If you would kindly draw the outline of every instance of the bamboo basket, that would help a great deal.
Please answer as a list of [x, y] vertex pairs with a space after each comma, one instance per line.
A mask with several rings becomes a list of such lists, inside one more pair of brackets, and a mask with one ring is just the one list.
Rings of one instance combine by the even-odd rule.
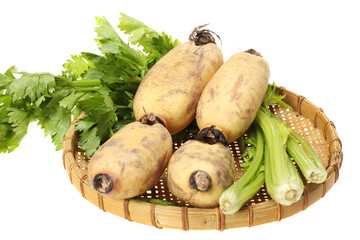
[[[341, 141], [337, 134], [334, 123], [327, 118], [322, 109], [317, 107], [305, 98], [282, 87], [278, 87], [282, 94], [286, 94], [284, 101], [291, 106], [294, 110], [283, 109], [275, 106], [270, 109], [305, 139], [313, 148], [318, 155], [327, 170], [328, 175], [326, 181], [321, 184], [315, 184], [304, 181], [305, 187], [301, 200], [290, 206], [282, 206], [270, 198], [264, 187], [236, 213], [231, 215], [224, 215], [219, 208], [195, 208], [173, 196], [167, 187], [166, 176], [166, 170], [156, 186], [144, 193], [141, 198], [166, 200], [177, 204], [180, 206], [165, 206], [138, 200], [115, 200], [101, 195], [91, 188], [87, 174], [87, 165], [88, 161], [78, 145], [74, 120], [63, 141], [63, 165], [69, 176], [71, 182], [77, 189], [83, 197], [101, 209], [131, 221], [153, 226], [159, 228], [169, 228], [187, 230], [220, 230], [243, 227], [249, 227], [284, 219], [306, 209], [318, 200], [325, 196], [338, 179], [343, 157]], [[239, 145], [236, 141], [230, 144], [230, 148], [234, 157], [237, 173], [237, 179], [241, 176], [242, 172], [240, 165], [242, 161]], [[178, 141], [174, 146], [174, 151], [183, 143]]]

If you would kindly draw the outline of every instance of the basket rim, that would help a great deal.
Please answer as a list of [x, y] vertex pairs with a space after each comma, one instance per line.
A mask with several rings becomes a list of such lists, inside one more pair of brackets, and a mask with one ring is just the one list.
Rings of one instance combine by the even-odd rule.
[[[316, 106], [304, 97], [282, 87], [278, 87], [281, 93], [286, 95], [284, 101], [293, 107], [293, 111], [310, 119], [316, 128], [321, 129], [325, 140], [329, 145], [329, 163], [327, 167], [328, 176], [324, 183], [318, 184], [309, 184], [305, 186], [303, 195], [297, 203], [289, 206], [283, 206], [272, 200], [267, 201], [250, 205], [231, 215], [224, 215], [219, 207], [213, 208], [201, 208], [182, 206], [165, 206], [133, 199], [127, 200], [115, 200], [99, 194], [89, 184], [87, 175], [83, 175], [82, 170], [76, 160], [76, 152], [77, 140], [75, 126], [77, 120], [85, 115], [83, 112], [78, 118], [73, 121], [64, 138], [62, 147], [63, 151], [62, 159], [64, 168], [67, 172], [71, 183], [77, 188], [84, 198], [91, 202], [102, 210], [117, 215], [126, 219], [159, 228], [165, 227], [185, 230], [198, 229], [195, 222], [209, 219], [213, 222], [205, 229], [215, 229], [221, 231], [225, 229], [258, 225], [274, 221], [279, 221], [305, 209], [324, 196], [338, 180], [339, 174], [343, 159], [342, 145], [333, 122], [329, 120], [322, 109]], [[173, 220], [177, 218], [177, 223], [166, 224], [166, 216]], [[139, 217], [135, 214], [139, 210], [146, 212]], [[267, 219], [261, 219], [264, 214], [270, 214]], [[108, 207], [116, 206], [115, 210]]]

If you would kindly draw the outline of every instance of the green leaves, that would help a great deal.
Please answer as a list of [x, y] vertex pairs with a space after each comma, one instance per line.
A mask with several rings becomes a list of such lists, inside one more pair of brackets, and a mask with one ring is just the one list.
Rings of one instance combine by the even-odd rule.
[[89, 68], [91, 66], [87, 63], [85, 61], [81, 56], [75, 55], [73, 55], [71, 56], [72, 60], [67, 60], [67, 63], [63, 64], [63, 66], [67, 71], [68, 72], [74, 74], [74, 75], [76, 78], [80, 78], [82, 74], [86, 72]]
[[143, 50], [148, 53], [149, 48], [152, 44], [153, 38], [158, 38], [159, 34], [155, 31], [136, 19], [132, 18], [127, 15], [123, 13], [121, 13], [120, 19], [119, 17], [120, 23], [118, 26], [125, 34], [129, 34], [130, 36], [128, 40], [133, 44], [135, 45], [142, 46], [148, 48]]
[[176, 46], [180, 44], [180, 41], [177, 40], [173, 41], [171, 37], [163, 32], [160, 34], [158, 33], [141, 22], [123, 13], [121, 13], [119, 28], [126, 33], [130, 35], [129, 40], [132, 44], [143, 47], [143, 51], [148, 54], [147, 59], [149, 64], [152, 64], [157, 61], [165, 54], [169, 51]]
[[43, 116], [40, 117], [39, 121], [39, 125], [44, 129], [45, 135], [46, 136], [50, 135], [52, 140], [52, 141], [56, 147], [56, 150], [60, 150], [62, 146], [62, 141], [70, 125], [71, 121], [71, 112], [68, 110], [64, 108], [60, 107], [55, 107], [57, 108], [46, 109], [49, 111], [44, 111]]
[[101, 51], [104, 55], [109, 54], [117, 54], [116, 58], [126, 61], [130, 64], [133, 65], [146, 66], [146, 59], [143, 53], [137, 50], [133, 49], [121, 39], [114, 29], [105, 17], [101, 18], [97, 17], [96, 20], [98, 26], [96, 30], [98, 37], [97, 41]]
[[[13, 74], [16, 70], [15, 67], [11, 67], [4, 74], [0, 74], [0, 135], [0, 152], [11, 152], [18, 147], [21, 141], [26, 134], [30, 120], [30, 117], [28, 111], [24, 109], [21, 105], [13, 103], [13, 97], [8, 93], [12, 92], [8, 89], [16, 80]], [[29, 94], [33, 95], [30, 90], [26, 90]]]
[[149, 62], [153, 63], [154, 62], [158, 61], [161, 57], [169, 51], [176, 46], [180, 44], [181, 43], [177, 40], [173, 41], [171, 37], [172, 36], [167, 35], [166, 33], [162, 32], [161, 36], [155, 37], [157, 38], [152, 38], [151, 48], [148, 48], [144, 47], [144, 51], [145, 51], [149, 53]]
[[286, 96], [287, 95], [281, 95], [280, 92], [274, 82], [271, 86], [269, 83], [262, 105], [262, 106], [266, 108], [269, 106], [278, 105], [285, 108], [291, 109], [291, 106], [285, 103], [283, 100]]
[[242, 151], [244, 151], [245, 144], [247, 146], [245, 151], [243, 154], [244, 163], [241, 165], [244, 169], [244, 173], [241, 178], [237, 181], [225, 191], [220, 195], [219, 201], [220, 209], [226, 214], [232, 214], [238, 211], [248, 199], [254, 196], [259, 190], [264, 183], [264, 139], [260, 128], [256, 125], [253, 125], [246, 131], [247, 137], [245, 140], [243, 135], [241, 138], [243, 142]]
[[10, 77], [4, 74], [0, 74], [0, 90], [7, 89], [9, 85], [13, 79]]
[[76, 125], [76, 130], [77, 130], [83, 133], [80, 136], [80, 144], [88, 157], [89, 157], [94, 153], [101, 143], [105, 141], [111, 137], [111, 129], [118, 120], [111, 101], [107, 96], [100, 93], [91, 93], [83, 99], [78, 102], [78, 106], [87, 114], [87, 116], [79, 120]]
[[54, 92], [56, 84], [53, 75], [46, 73], [22, 73], [22, 77], [18, 79], [14, 79], [9, 86], [9, 94], [12, 95], [12, 99], [14, 102], [18, 102], [22, 100], [27, 100], [25, 99], [29, 97], [30, 103], [33, 103], [42, 96], [47, 96]]
[[[60, 75], [53, 75], [49, 73], [36, 73], [18, 72], [15, 67], [9, 68], [4, 74], [0, 74], [0, 152], [10, 152], [19, 146], [22, 139], [26, 134], [29, 123], [33, 121], [38, 121], [46, 136], [50, 136], [57, 150], [61, 149], [62, 140], [70, 126], [71, 121], [83, 111], [87, 115], [76, 123], [76, 128], [79, 133], [79, 143], [89, 158], [96, 151], [99, 146], [125, 125], [135, 120], [132, 109], [133, 98], [140, 83], [151, 66], [166, 53], [179, 43], [176, 39], [174, 43], [169, 36], [164, 33], [160, 34], [149, 28], [139, 21], [122, 13], [120, 20], [119, 29], [130, 36], [129, 40], [132, 45], [140, 44], [144, 50], [139, 50], [124, 42], [116, 31], [105, 17], [96, 17], [96, 29], [97, 36], [95, 40], [99, 47], [100, 54], [84, 52], [74, 55], [62, 65], [64, 69]], [[16, 73], [21, 76], [16, 78]]]
[[9, 107], [5, 110], [7, 110], [7, 116], [1, 120], [0, 125], [0, 152], [11, 152], [18, 147], [21, 141], [26, 134], [28, 129], [29, 121], [28, 114], [24, 111], [15, 108]]
[[18, 147], [21, 141], [26, 134], [30, 120], [29, 113], [25, 111], [12, 106], [11, 96], [7, 95], [0, 95], [0, 152], [10, 152], [14, 150], [14, 149]]
[[[98, 36], [96, 40], [103, 55], [83, 52], [80, 57], [90, 64], [88, 71], [82, 74], [83, 79], [99, 78], [105, 88], [97, 94], [89, 95], [84, 95], [78, 100], [77, 105], [82, 110], [87, 113], [86, 117], [77, 122], [76, 128], [80, 133], [80, 143], [87, 156], [91, 156], [100, 145], [125, 125], [135, 120], [132, 111], [132, 102], [138, 86], [150, 67], [149, 62], [154, 63], [175, 46], [179, 41], [172, 42], [171, 38], [164, 34], [160, 34], [153, 30], [147, 27], [141, 22], [124, 14], [121, 14], [119, 27], [125, 34], [129, 34], [129, 42], [134, 45], [140, 44], [143, 48], [143, 51], [135, 49], [123, 41], [105, 17], [97, 17], [96, 22], [97, 26], [95, 30]], [[79, 95], [75, 94], [67, 97], [61, 104], [70, 106]]]

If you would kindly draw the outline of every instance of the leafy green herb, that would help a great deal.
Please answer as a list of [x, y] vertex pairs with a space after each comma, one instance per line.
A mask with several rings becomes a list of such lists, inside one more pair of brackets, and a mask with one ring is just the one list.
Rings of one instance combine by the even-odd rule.
[[180, 44], [180, 41], [176, 40], [173, 41], [172, 38], [163, 32], [160, 34], [155, 31], [136, 19], [130, 17], [123, 13], [121, 13], [119, 28], [127, 34], [132, 35], [128, 38], [130, 42], [135, 45], [142, 46], [144, 52], [148, 54], [147, 60], [150, 66], [151, 66], [156, 62], [164, 55], [174, 47]]
[[286, 96], [287, 95], [281, 95], [279, 90], [278, 89], [274, 82], [273, 84], [269, 84], [268, 88], [263, 101], [262, 104], [263, 107], [268, 108], [269, 106], [278, 105], [281, 107], [287, 108], [288, 109], [292, 109], [290, 105], [286, 104], [283, 100]]
[[[50, 135], [57, 150], [61, 149], [62, 141], [73, 119], [77, 118], [83, 110], [87, 115], [76, 123], [76, 128], [80, 133], [79, 143], [88, 157], [92, 155], [100, 145], [125, 125], [135, 120], [133, 115], [132, 106], [133, 98], [140, 83], [153, 64], [180, 42], [176, 40], [172, 41], [171, 37], [164, 33], [159, 33], [149, 28], [139, 21], [121, 13], [119, 29], [129, 36], [129, 43], [125, 43], [105, 17], [96, 17], [96, 29], [97, 36], [95, 40], [99, 47], [100, 54], [85, 52], [72, 56], [63, 66], [64, 70], [59, 76], [48, 73], [36, 73], [18, 72], [15, 67], [10, 67], [5, 73], [0, 75], [0, 152], [10, 152], [17, 148], [25, 135], [30, 122], [35, 121], [44, 129], [45, 135]], [[143, 50], [135, 49], [142, 45]], [[20, 77], [16, 78], [17, 73]]]

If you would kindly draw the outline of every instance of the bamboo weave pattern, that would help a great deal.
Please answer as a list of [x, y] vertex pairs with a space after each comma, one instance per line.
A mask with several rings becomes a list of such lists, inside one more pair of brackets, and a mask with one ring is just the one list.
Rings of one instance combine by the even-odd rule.
[[[251, 199], [246, 203], [238, 213], [231, 215], [224, 215], [219, 208], [207, 209], [194, 208], [177, 198], [167, 189], [166, 170], [159, 182], [140, 197], [144, 199], [158, 199], [176, 203], [179, 207], [169, 206], [163, 206], [136, 200], [129, 200], [117, 201], [101, 195], [91, 188], [87, 176], [87, 160], [77, 143], [77, 134], [75, 130], [75, 119], [63, 141], [63, 164], [68, 173], [70, 181], [79, 191], [83, 197], [101, 209], [122, 217], [128, 220], [154, 226], [159, 229], [164, 227], [181, 229], [186, 231], [193, 229], [215, 229], [221, 231], [228, 228], [245, 227], [250, 227], [274, 221], [279, 221], [300, 211], [305, 210], [319, 199], [325, 196], [338, 179], [343, 157], [341, 141], [336, 132], [335, 124], [327, 118], [322, 109], [317, 107], [302, 96], [280, 87], [279, 90], [286, 95], [285, 102], [292, 106], [294, 110], [283, 109], [274, 105], [271, 110], [305, 139], [313, 148], [327, 170], [328, 176], [325, 182], [321, 184], [314, 184], [304, 181], [305, 187], [303, 195], [298, 202], [290, 206], [282, 206], [271, 199], [264, 187]], [[240, 146], [235, 140], [230, 146], [237, 172], [236, 179], [240, 178], [242, 174], [242, 169], [240, 165], [242, 163]], [[174, 144], [174, 151], [184, 142], [178, 142]]]

